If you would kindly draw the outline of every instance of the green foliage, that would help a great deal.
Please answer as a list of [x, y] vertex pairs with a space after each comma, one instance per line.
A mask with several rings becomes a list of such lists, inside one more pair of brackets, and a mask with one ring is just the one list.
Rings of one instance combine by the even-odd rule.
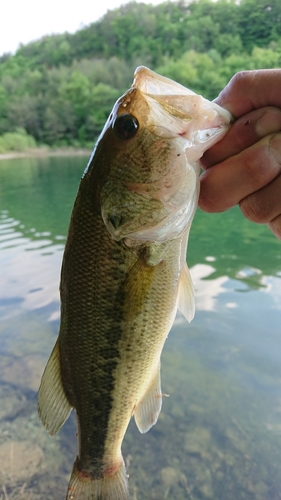
[[0, 85], [0, 117], [1, 115], [3, 116], [6, 110], [7, 94], [7, 93], [3, 85]]
[[6, 133], [0, 136], [0, 154], [1, 154], [13, 151], [18, 151], [23, 152], [36, 147], [36, 143], [33, 137], [28, 135], [24, 129], [18, 128], [16, 132], [12, 133]]
[[100, 132], [115, 101], [131, 84], [134, 69], [141, 63], [177, 81], [210, 99], [214, 98], [238, 70], [281, 67], [281, 4], [280, 0], [231, 0], [192, 0], [188, 2], [181, 0], [177, 2], [166, 1], [156, 6], [133, 1], [107, 13], [102, 19], [72, 34], [67, 33], [44, 37], [40, 40], [21, 46], [15, 55], [4, 54], [0, 59], [0, 132], [2, 144], [4, 135], [8, 133], [16, 134], [19, 127], [39, 143], [52, 145], [69, 144], [92, 145]]
[[239, 22], [240, 32], [242, 33], [243, 47], [249, 52], [256, 46], [264, 47], [281, 36], [281, 4], [280, 0], [271, 0], [269, 3], [268, 0], [242, 0], [239, 9]]

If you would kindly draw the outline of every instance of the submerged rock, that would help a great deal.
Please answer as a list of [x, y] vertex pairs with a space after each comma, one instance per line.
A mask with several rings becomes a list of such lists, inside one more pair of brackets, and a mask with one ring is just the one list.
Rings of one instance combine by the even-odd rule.
[[10, 441], [0, 445], [0, 462], [1, 466], [0, 471], [0, 479], [1, 483], [6, 484], [16, 483], [18, 481], [26, 481], [40, 471], [43, 457], [43, 451], [38, 445], [34, 445], [32, 442], [26, 441]]
[[1, 361], [0, 372], [0, 378], [3, 382], [12, 384], [16, 387], [20, 387], [26, 390], [37, 391], [40, 383], [40, 379], [44, 368], [44, 361], [43, 357], [36, 355], [29, 355], [31, 356], [19, 357], [3, 357]]
[[185, 434], [184, 447], [187, 452], [191, 454], [198, 454], [201, 458], [206, 459], [211, 459], [211, 454], [209, 453], [211, 442], [211, 433], [208, 428], [202, 427], [197, 427], [193, 429]]
[[173, 467], [165, 467], [161, 470], [161, 474], [162, 480], [166, 487], [167, 486], [172, 486], [176, 485], [180, 482], [182, 474]]

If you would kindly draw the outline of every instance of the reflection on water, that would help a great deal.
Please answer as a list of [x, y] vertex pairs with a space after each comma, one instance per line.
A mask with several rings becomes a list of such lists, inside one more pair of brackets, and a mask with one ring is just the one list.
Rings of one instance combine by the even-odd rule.
[[[140, 435], [132, 421], [122, 449], [130, 475], [131, 499], [136, 500], [188, 499], [195, 500], [281, 500], [281, 339], [280, 315], [281, 303], [281, 245], [265, 227], [253, 225], [244, 219], [236, 209], [226, 214], [210, 215], [198, 211], [192, 228], [188, 256], [196, 292], [196, 316], [190, 326], [179, 313], [167, 341], [162, 358], [162, 384], [164, 392], [171, 396], [165, 400], [158, 424], [145, 435]], [[0, 402], [0, 499], [60, 500], [64, 498], [76, 450], [75, 424], [73, 414], [57, 436], [51, 438], [39, 422], [36, 407], [36, 394], [43, 369], [54, 343], [59, 327], [59, 299], [58, 288], [61, 260], [70, 213], [77, 186], [88, 158], [53, 158], [12, 160], [0, 162]]]

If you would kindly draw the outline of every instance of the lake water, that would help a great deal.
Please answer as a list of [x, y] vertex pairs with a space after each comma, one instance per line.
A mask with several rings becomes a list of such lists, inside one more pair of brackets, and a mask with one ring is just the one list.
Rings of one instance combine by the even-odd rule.
[[[131, 500], [276, 500], [281, 498], [281, 244], [265, 227], [252, 224], [244, 219], [237, 208], [226, 213], [210, 215], [198, 211], [192, 227], [187, 259], [194, 279], [196, 294], [196, 317], [189, 326], [179, 314], [166, 343], [162, 357], [162, 390], [171, 396], [165, 399], [158, 423], [146, 435], [140, 435], [132, 420], [123, 445], [123, 454], [128, 466]], [[37, 418], [36, 395], [42, 372], [56, 338], [59, 326], [59, 278], [62, 255], [72, 206], [81, 174], [87, 162], [87, 157], [68, 158], [21, 159], [0, 161], [0, 500], [63, 500], [76, 451], [75, 421], [73, 415], [55, 437], [49, 436]]]

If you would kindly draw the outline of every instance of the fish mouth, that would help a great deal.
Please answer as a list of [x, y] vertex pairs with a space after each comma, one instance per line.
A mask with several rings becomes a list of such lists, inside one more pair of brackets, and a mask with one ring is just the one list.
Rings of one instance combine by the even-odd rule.
[[225, 109], [213, 102], [208, 101], [191, 90], [176, 82], [167, 77], [158, 74], [143, 65], [136, 68], [134, 75], [132, 87], [136, 88], [144, 94], [150, 95], [155, 97], [158, 96], [165, 96], [169, 99], [172, 96], [190, 96], [199, 97], [208, 104], [207, 105], [217, 112], [222, 118], [225, 124], [233, 120], [232, 115]]
[[185, 150], [198, 145], [202, 153], [220, 139], [225, 133], [233, 118], [229, 112], [215, 103], [208, 100], [180, 84], [168, 78], [158, 74], [143, 66], [139, 66], [135, 71], [132, 87], [140, 91], [148, 103], [149, 113], [147, 125], [150, 131], [159, 137], [167, 139], [172, 139], [178, 137], [185, 139]]

